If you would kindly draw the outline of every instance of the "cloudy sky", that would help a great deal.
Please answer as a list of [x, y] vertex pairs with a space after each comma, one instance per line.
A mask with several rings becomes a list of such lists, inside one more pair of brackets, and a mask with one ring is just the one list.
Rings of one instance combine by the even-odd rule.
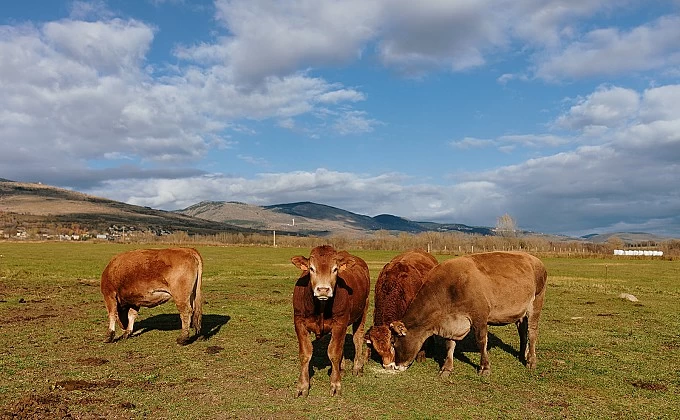
[[2, 3], [0, 23], [0, 177], [20, 181], [41, 182], [134, 204], [163, 209], [180, 209], [204, 200], [233, 200], [262, 205], [309, 200], [372, 216], [387, 213], [415, 220], [494, 226], [498, 217], [508, 212], [522, 229], [574, 235], [619, 231], [643, 231], [680, 237], [680, 0], [213, 0], [130, 0], [66, 1], [22, 0]]

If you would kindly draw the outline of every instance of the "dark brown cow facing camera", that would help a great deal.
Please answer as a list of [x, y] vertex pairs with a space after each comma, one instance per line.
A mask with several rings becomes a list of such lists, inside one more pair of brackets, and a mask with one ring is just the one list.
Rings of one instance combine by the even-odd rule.
[[490, 365], [487, 348], [487, 335], [488, 325], [503, 325], [515, 323], [520, 337], [520, 355], [528, 368], [535, 368], [538, 322], [544, 301], [547, 273], [544, 265], [539, 259], [529, 254], [517, 252], [492, 252], [465, 256], [444, 261], [430, 271], [422, 287], [408, 308], [401, 321], [395, 321], [391, 325], [396, 334], [394, 345], [396, 370], [405, 370], [412, 362], [425, 340], [433, 334], [447, 339], [447, 356], [440, 373], [445, 376], [452, 371], [455, 340], [462, 340], [472, 328], [481, 355], [479, 373], [484, 376], [490, 373]]
[[313, 350], [313, 346], [308, 333], [313, 332], [317, 339], [330, 332], [331, 337], [327, 352], [331, 363], [331, 396], [341, 393], [341, 374], [345, 336], [349, 325], [353, 326], [353, 340], [355, 351], [353, 374], [358, 375], [362, 372], [366, 354], [363, 350], [364, 332], [370, 286], [370, 276], [367, 264], [360, 258], [343, 251], [336, 251], [332, 246], [320, 246], [312, 249], [309, 259], [303, 256], [295, 256], [290, 260], [294, 265], [301, 269], [302, 273], [295, 285], [293, 294], [294, 323], [299, 346], [300, 374], [297, 385], [297, 396], [307, 396], [309, 391], [309, 371]]
[[390, 323], [401, 319], [423, 283], [427, 274], [438, 262], [434, 256], [422, 250], [410, 250], [396, 256], [387, 264], [383, 267], [376, 282], [374, 295], [375, 305], [373, 325], [367, 332], [365, 336], [367, 343], [381, 356], [383, 368], [394, 369], [394, 352], [392, 344], [392, 332], [390, 328]]
[[202, 316], [202, 275], [203, 261], [197, 250], [189, 248], [172, 248], [168, 249], [142, 249], [125, 252], [114, 256], [103, 271], [101, 282], [101, 290], [108, 313], [109, 324], [106, 342], [113, 342], [115, 335], [116, 321], [125, 330], [121, 338], [128, 338], [132, 333], [135, 320], [141, 307], [154, 307], [173, 299], [179, 312], [182, 324], [182, 330], [177, 342], [181, 344], [188, 344], [190, 334], [190, 327], [194, 327], [197, 337], [200, 333]]

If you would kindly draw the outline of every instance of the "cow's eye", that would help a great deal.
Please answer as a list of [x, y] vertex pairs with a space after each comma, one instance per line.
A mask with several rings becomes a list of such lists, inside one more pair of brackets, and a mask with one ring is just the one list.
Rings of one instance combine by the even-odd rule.
[[309, 270], [311, 272], [315, 272], [315, 268], [314, 267], [310, 267]]
[[339, 272], [338, 271], [338, 268], [337, 267], [333, 267], [333, 268], [332, 272], [335, 273]]

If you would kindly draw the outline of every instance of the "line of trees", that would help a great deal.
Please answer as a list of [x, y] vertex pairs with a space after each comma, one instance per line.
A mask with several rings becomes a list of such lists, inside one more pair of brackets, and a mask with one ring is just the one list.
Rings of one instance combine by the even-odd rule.
[[[628, 247], [615, 240], [604, 243], [594, 243], [575, 240], [571, 241], [558, 241], [539, 236], [503, 236], [499, 235], [489, 236], [477, 235], [458, 232], [428, 232], [413, 234], [403, 232], [396, 234], [388, 231], [380, 230], [371, 234], [355, 237], [344, 235], [333, 235], [326, 237], [316, 237], [285, 235], [277, 232], [274, 245], [274, 235], [233, 233], [222, 233], [214, 235], [189, 235], [185, 232], [178, 232], [168, 235], [161, 236], [146, 234], [128, 237], [127, 241], [142, 243], [161, 244], [175, 244], [188, 246], [209, 245], [245, 245], [311, 248], [318, 245], [329, 244], [339, 249], [387, 250], [400, 251], [416, 248], [424, 249], [436, 254], [450, 254], [454, 255], [499, 250], [519, 250], [546, 255], [581, 256], [585, 257], [598, 256], [613, 256], [613, 250]], [[646, 248], [664, 251], [664, 257], [680, 257], [680, 240], [670, 240], [663, 242], [646, 244]]]

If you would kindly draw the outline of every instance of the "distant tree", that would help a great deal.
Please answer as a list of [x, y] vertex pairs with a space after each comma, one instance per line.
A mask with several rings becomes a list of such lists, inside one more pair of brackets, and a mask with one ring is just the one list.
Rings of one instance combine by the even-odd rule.
[[612, 236], [606, 240], [611, 250], [619, 249], [623, 249], [624, 245], [624, 242], [620, 237], [616, 236]]
[[497, 234], [504, 237], [512, 237], [516, 236], [517, 228], [516, 222], [513, 217], [506, 213], [497, 219], [496, 227], [495, 229]]

